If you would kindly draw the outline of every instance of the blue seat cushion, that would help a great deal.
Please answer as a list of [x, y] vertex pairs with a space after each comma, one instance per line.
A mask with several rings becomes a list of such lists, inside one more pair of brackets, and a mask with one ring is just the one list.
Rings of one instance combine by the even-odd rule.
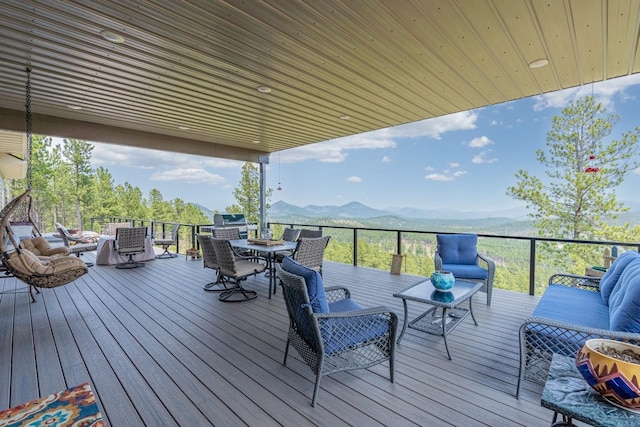
[[635, 333], [640, 333], [640, 258], [635, 257], [624, 269], [609, 297], [609, 313], [610, 329], [620, 331]]
[[[565, 322], [593, 328], [609, 329], [609, 315], [607, 307], [603, 304], [599, 293], [583, 289], [573, 288], [563, 285], [552, 284], [548, 287], [533, 313], [533, 316], [551, 319], [555, 321]], [[574, 357], [577, 351], [587, 339], [598, 337], [593, 335], [567, 333], [566, 330], [555, 328], [548, 328], [543, 325], [529, 325], [528, 333], [533, 341], [542, 342], [549, 351], [567, 356]]]
[[545, 291], [543, 296], [534, 311], [532, 316], [553, 319], [562, 322], [572, 323], [593, 328], [609, 329], [609, 309], [604, 305], [598, 292], [582, 289], [575, 288], [563, 285], [551, 284]]
[[437, 234], [437, 243], [438, 253], [442, 260], [443, 264], [464, 264], [471, 265], [476, 264], [477, 252], [477, 235], [473, 234], [453, 234], [449, 235], [441, 234]]
[[483, 280], [487, 279], [489, 271], [475, 264], [471, 265], [467, 264], [444, 264], [443, 262], [442, 269], [448, 271], [449, 271], [453, 274], [455, 278], [466, 279], [479, 279]]
[[619, 279], [623, 271], [631, 262], [640, 258], [640, 253], [633, 251], [629, 251], [619, 255], [608, 270], [604, 274], [600, 281], [600, 291], [604, 305], [609, 305], [609, 298]]
[[329, 306], [324, 289], [322, 277], [318, 272], [302, 265], [297, 262], [290, 257], [286, 256], [282, 262], [282, 268], [286, 271], [304, 278], [307, 288], [307, 292], [310, 300], [312, 311], [315, 313], [329, 313]]

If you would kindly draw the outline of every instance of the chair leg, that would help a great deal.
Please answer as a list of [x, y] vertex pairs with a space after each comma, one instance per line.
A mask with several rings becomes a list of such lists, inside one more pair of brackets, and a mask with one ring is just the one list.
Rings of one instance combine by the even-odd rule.
[[128, 269], [133, 268], [144, 267], [145, 265], [144, 263], [135, 261], [132, 254], [128, 254], [128, 259], [125, 263], [117, 264], [116, 267], [118, 269]]
[[162, 245], [164, 246], [162, 247], [163, 251], [160, 255], [156, 255], [155, 258], [158, 259], [166, 257], [170, 258], [174, 258], [178, 256], [178, 254], [176, 254], [169, 252], [168, 248], [170, 247]]
[[[227, 291], [231, 289], [226, 286], [227, 282], [224, 278], [225, 277], [218, 272], [216, 272], [217, 276], [217, 277], [216, 281], [205, 284], [203, 288], [205, 291], [216, 292], [222, 292]], [[216, 287], [216, 286], [222, 286], [217, 288]]]
[[220, 293], [218, 299], [224, 302], [241, 302], [251, 300], [257, 298], [258, 294], [256, 291], [244, 289], [241, 285], [240, 282], [236, 282], [234, 287]]
[[318, 372], [316, 379], [312, 401], [311, 406], [314, 407], [317, 399], [317, 395], [320, 387], [320, 383], [322, 375], [319, 373]]

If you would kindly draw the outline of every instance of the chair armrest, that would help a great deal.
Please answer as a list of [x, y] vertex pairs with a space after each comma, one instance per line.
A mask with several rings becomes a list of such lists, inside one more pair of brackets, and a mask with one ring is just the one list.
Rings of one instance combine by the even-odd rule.
[[313, 313], [313, 316], [319, 319], [326, 318], [345, 318], [366, 317], [372, 315], [388, 315], [390, 319], [395, 318], [397, 322], [397, 315], [390, 307], [386, 306], [376, 306], [378, 307], [364, 308], [360, 310], [352, 311], [348, 311], [328, 313]]
[[552, 275], [549, 279], [549, 284], [556, 284], [599, 292], [600, 280], [601, 278], [597, 277], [576, 275], [563, 273]]
[[240, 254], [234, 250], [234, 254], [237, 260], [257, 261], [261, 261], [265, 263], [267, 263], [267, 259], [261, 256], [257, 255], [244, 255]]
[[495, 262], [487, 257], [488, 256], [478, 253], [477, 255], [478, 261], [481, 261], [487, 264], [487, 267], [490, 272], [493, 271], [495, 271]]
[[341, 300], [348, 299], [351, 297], [350, 292], [346, 287], [338, 286], [332, 286], [324, 288], [328, 303], [329, 302], [333, 302]]
[[434, 256], [434, 264], [435, 270], [442, 270], [442, 263], [443, 265], [442, 259], [439, 254], [437, 250], [436, 249]]

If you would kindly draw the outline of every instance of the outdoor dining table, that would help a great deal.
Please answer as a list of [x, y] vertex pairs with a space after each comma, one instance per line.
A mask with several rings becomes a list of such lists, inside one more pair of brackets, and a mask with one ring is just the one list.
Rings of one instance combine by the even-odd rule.
[[262, 253], [266, 253], [268, 257], [269, 271], [269, 299], [271, 298], [272, 292], [275, 294], [277, 282], [275, 269], [276, 259], [277, 252], [292, 251], [296, 248], [296, 242], [285, 241], [281, 244], [275, 245], [264, 245], [249, 242], [253, 239], [236, 239], [234, 240], [230, 240], [230, 243], [233, 248]]

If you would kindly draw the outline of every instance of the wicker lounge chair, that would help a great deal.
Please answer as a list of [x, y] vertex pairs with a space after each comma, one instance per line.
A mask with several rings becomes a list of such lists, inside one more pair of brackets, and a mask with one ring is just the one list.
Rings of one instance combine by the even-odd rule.
[[290, 321], [283, 363], [286, 365], [290, 345], [294, 347], [316, 376], [311, 406], [315, 406], [322, 377], [336, 372], [366, 368], [388, 361], [390, 381], [394, 381], [394, 357], [398, 319], [396, 314], [386, 307], [364, 308], [350, 299], [350, 291], [344, 287], [324, 287], [321, 277], [318, 272], [302, 266], [289, 258], [285, 258], [282, 265], [276, 265], [283, 289], [283, 297], [285, 301]]

